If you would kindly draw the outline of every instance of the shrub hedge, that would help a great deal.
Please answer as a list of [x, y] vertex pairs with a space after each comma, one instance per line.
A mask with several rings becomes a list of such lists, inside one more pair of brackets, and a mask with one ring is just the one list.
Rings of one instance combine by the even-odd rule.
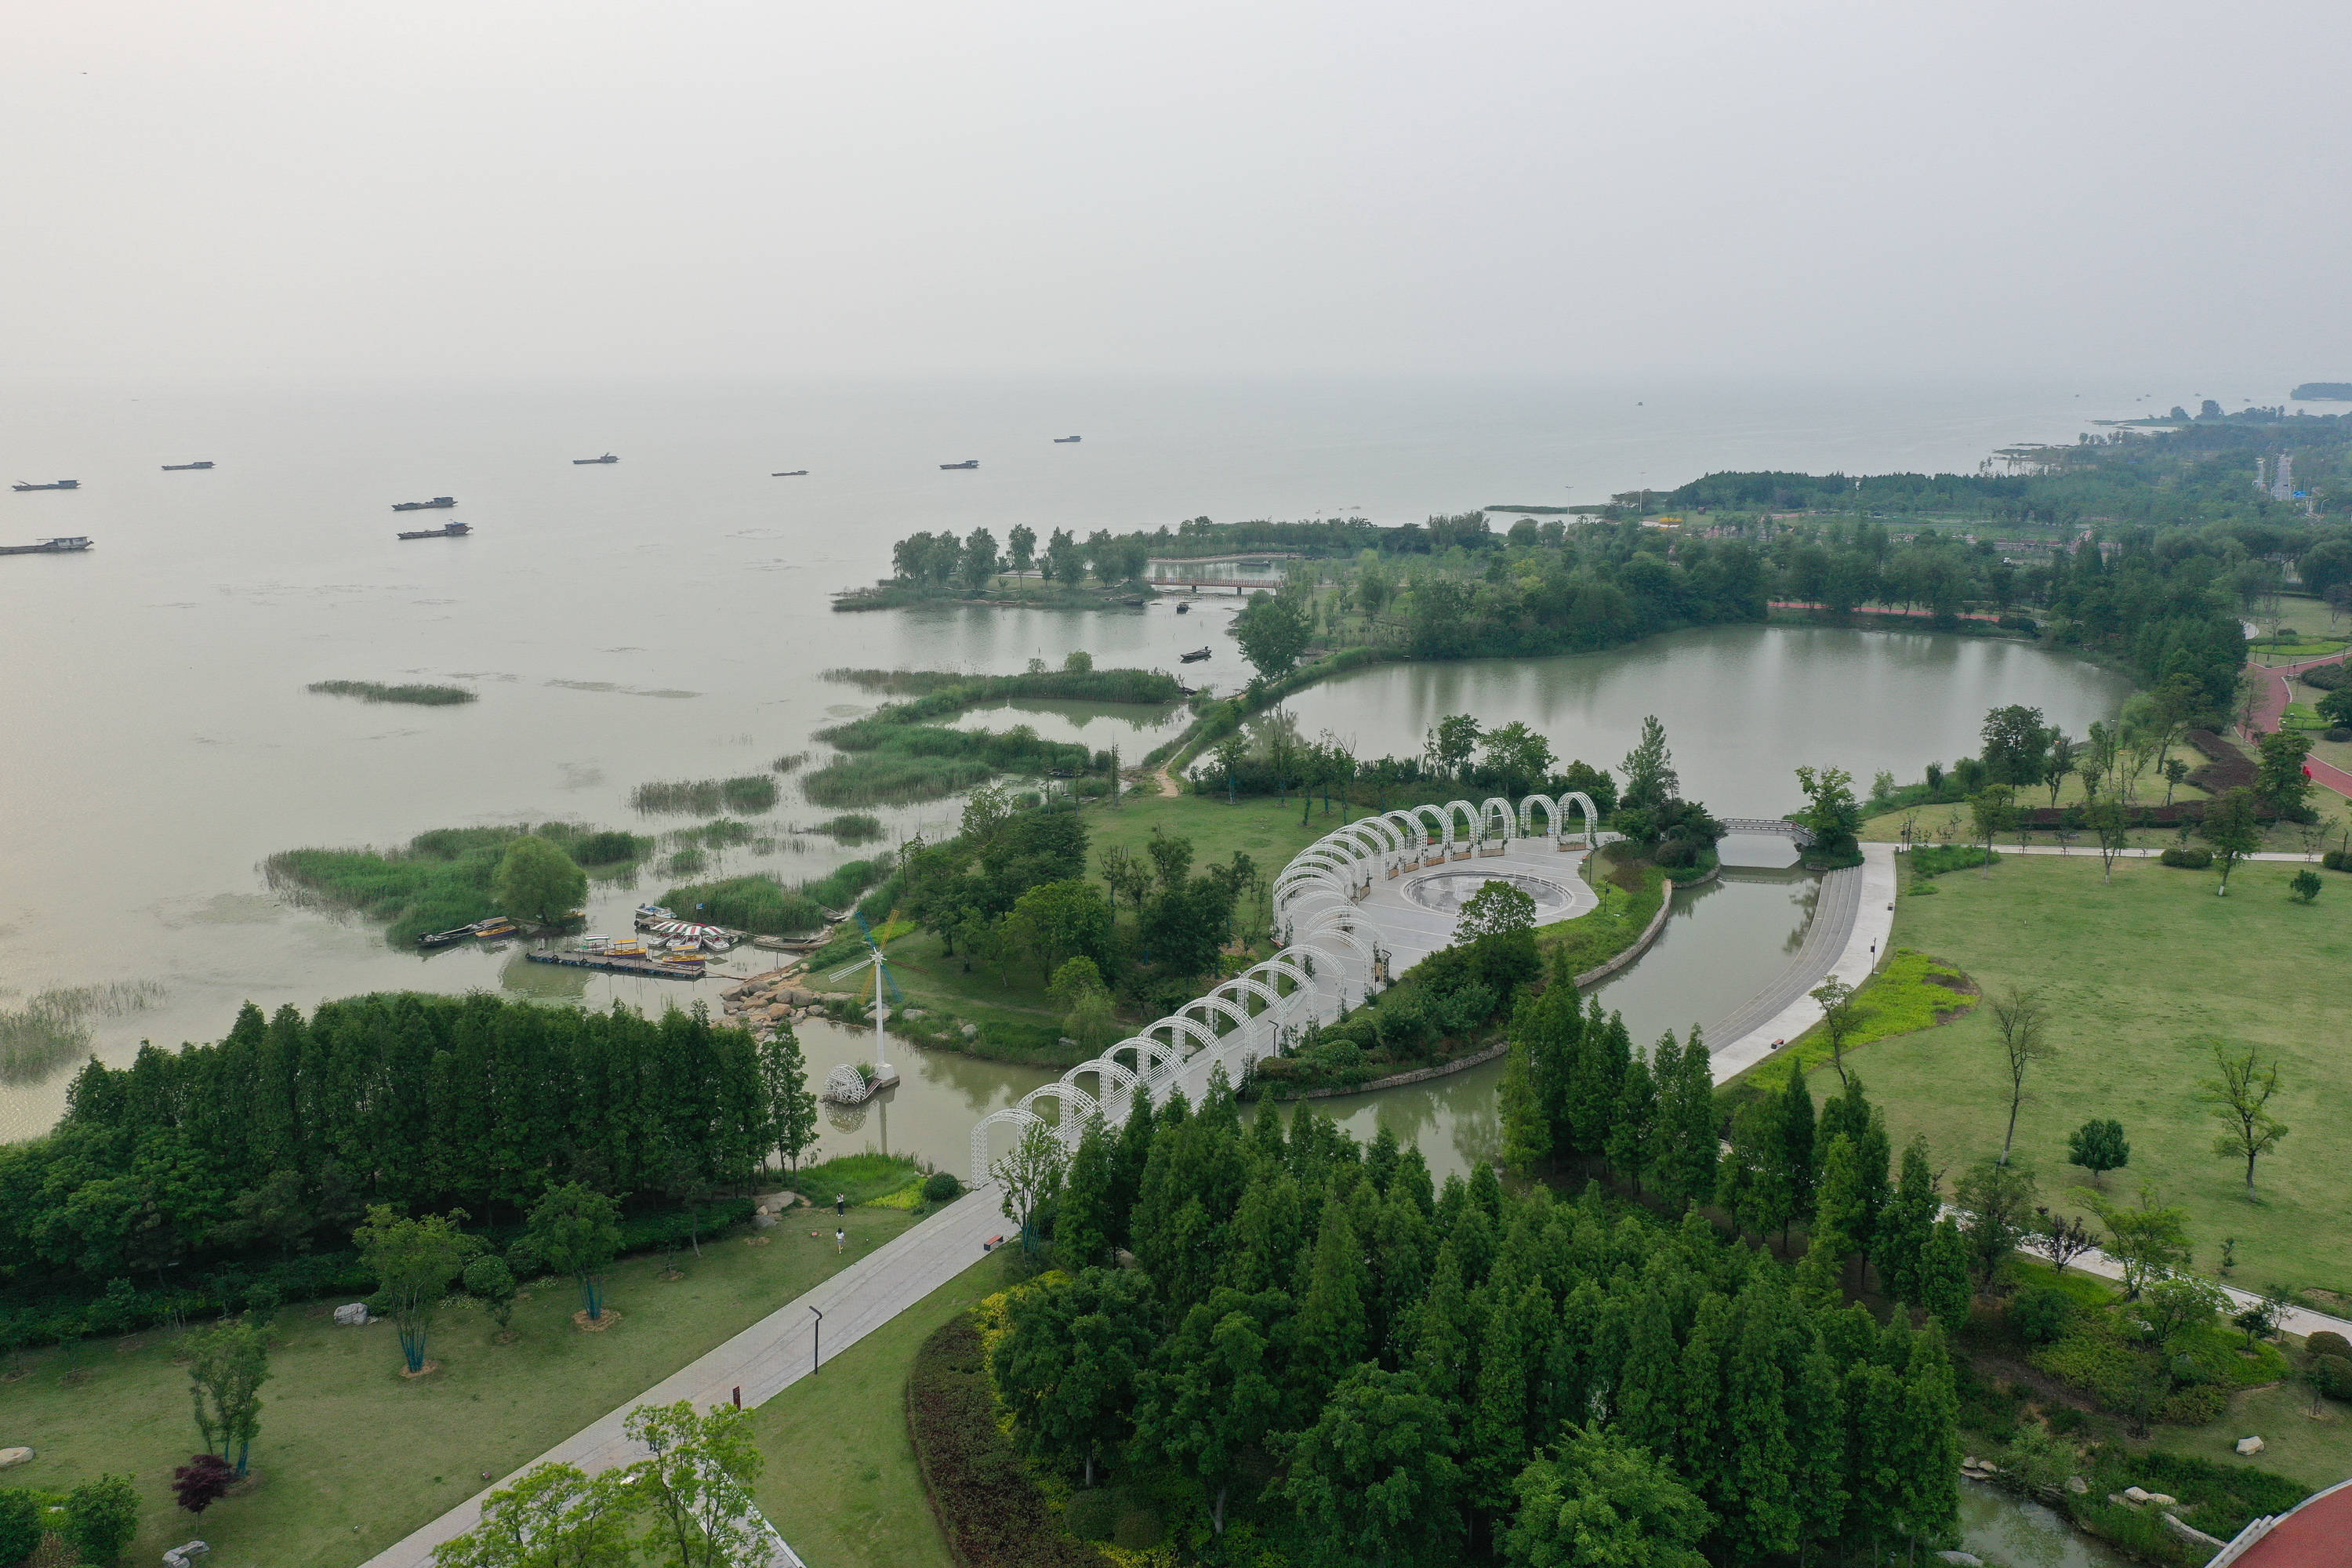
[[919, 1349], [907, 1384], [906, 1412], [908, 1434], [928, 1499], [958, 1568], [1110, 1568], [1103, 1553], [1067, 1534], [999, 1426], [980, 1329], [973, 1315], [966, 1312], [934, 1332]]
[[2200, 847], [2175, 845], [2165, 849], [2158, 859], [2164, 866], [2180, 868], [2203, 869], [2211, 866], [2212, 857], [2210, 850]]

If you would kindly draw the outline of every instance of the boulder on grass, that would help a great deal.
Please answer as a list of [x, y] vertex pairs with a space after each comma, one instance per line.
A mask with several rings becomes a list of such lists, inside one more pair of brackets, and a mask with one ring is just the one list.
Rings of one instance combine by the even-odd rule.
[[367, 1307], [363, 1302], [353, 1302], [336, 1308], [333, 1313], [333, 1321], [340, 1326], [364, 1326], [371, 1321]]
[[2235, 1452], [2242, 1457], [2249, 1457], [2263, 1452], [2265, 1446], [2263, 1439], [2258, 1436], [2251, 1436], [2238, 1440], [2234, 1446]]

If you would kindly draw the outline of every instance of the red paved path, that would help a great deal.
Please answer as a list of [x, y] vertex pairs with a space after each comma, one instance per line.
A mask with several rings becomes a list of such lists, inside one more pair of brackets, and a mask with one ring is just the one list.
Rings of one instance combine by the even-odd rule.
[[[2265, 678], [2265, 692], [2254, 713], [2251, 728], [2241, 731], [2250, 742], [2263, 733], [2276, 731], [2291, 698], [2290, 679], [2295, 673], [2322, 665], [2342, 662], [2347, 655], [2342, 653], [2280, 667], [2249, 666]], [[2315, 783], [2341, 795], [2352, 797], [2352, 773], [2312, 757], [2305, 762], [2305, 773]]]

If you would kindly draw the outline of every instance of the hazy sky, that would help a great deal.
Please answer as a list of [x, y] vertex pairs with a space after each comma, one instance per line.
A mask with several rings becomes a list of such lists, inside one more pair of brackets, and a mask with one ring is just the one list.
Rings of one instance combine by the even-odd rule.
[[996, 4], [373, 0], [12, 0], [0, 59], [0, 374], [231, 373], [611, 374], [1103, 372], [1681, 374], [1887, 375], [2232, 372], [2352, 376], [2343, 258], [2352, 252], [2352, 147], [2342, 105], [2352, 27], [2342, 4], [1393, 4], [1393, 0]]

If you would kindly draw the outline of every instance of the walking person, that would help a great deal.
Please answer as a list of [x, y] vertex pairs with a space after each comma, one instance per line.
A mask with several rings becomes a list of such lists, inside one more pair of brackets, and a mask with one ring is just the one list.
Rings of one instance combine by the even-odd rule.
[[837, 1226], [835, 1234], [837, 1256], [845, 1250], [845, 1229]]

